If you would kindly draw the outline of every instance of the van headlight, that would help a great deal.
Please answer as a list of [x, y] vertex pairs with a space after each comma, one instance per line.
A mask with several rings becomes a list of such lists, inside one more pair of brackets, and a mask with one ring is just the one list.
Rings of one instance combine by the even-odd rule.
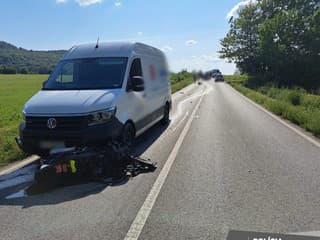
[[116, 112], [116, 107], [115, 107], [95, 112], [89, 114], [88, 119], [88, 126], [92, 126], [105, 123], [107, 122], [115, 116]]

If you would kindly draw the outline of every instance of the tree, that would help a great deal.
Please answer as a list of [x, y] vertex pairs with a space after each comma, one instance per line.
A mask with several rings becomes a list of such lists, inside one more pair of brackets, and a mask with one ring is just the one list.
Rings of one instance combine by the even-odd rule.
[[21, 67], [20, 73], [23, 74], [28, 74], [28, 69], [24, 67], [22, 69]]
[[10, 67], [2, 66], [0, 69], [0, 73], [5, 74], [16, 74], [16, 69], [12, 67]]
[[226, 58], [230, 61], [235, 62], [240, 71], [249, 73], [254, 74], [259, 71], [259, 64], [256, 57], [258, 54], [258, 34], [259, 20], [257, 11], [257, 7], [255, 4], [251, 4], [245, 8], [239, 13], [239, 17], [230, 21], [231, 25], [230, 31], [228, 32], [226, 37], [220, 41], [222, 48], [219, 52], [221, 58]]
[[267, 81], [272, 81], [280, 85], [287, 86], [291, 86], [295, 85], [302, 86], [308, 89], [314, 89], [320, 86], [320, 70], [319, 66], [320, 62], [320, 5], [319, 0], [258, 0], [256, 4], [252, 4], [243, 9], [239, 13], [239, 17], [231, 20], [230, 29], [225, 38], [221, 40], [222, 49], [220, 50], [221, 58], [226, 58], [230, 61], [234, 61], [240, 71]]

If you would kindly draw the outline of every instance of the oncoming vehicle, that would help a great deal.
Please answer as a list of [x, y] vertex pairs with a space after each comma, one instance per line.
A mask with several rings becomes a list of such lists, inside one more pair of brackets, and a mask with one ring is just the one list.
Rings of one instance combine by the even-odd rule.
[[157, 49], [141, 43], [132, 43], [110, 42], [112, 43], [88, 44], [76, 46], [70, 49], [58, 64], [47, 81], [43, 82], [43, 88], [28, 101], [23, 108], [24, 120], [20, 126], [20, 136], [17, 140], [23, 151], [30, 154], [47, 155], [53, 148], [70, 147], [102, 146], [113, 140], [119, 140], [131, 146], [135, 137], [141, 134], [160, 120], [163, 124], [169, 124], [169, 112], [171, 108], [171, 89], [167, 64], [164, 53]]
[[212, 76], [214, 79], [217, 75], [221, 74], [220, 70], [219, 69], [216, 69], [212, 70]]
[[215, 76], [215, 82], [224, 82], [224, 77], [220, 74], [219, 74]]

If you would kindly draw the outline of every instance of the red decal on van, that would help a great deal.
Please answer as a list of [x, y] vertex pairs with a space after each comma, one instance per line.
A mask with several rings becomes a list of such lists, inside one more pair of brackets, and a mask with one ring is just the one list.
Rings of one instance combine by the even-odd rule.
[[152, 80], [155, 80], [156, 78], [156, 73], [154, 68], [151, 64], [149, 67], [150, 76]]

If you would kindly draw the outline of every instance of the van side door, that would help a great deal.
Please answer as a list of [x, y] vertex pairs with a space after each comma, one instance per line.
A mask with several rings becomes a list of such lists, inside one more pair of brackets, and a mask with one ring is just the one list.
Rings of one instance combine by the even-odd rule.
[[133, 77], [139, 77], [144, 78], [144, 76], [142, 68], [141, 60], [140, 58], [136, 58], [132, 60], [132, 61], [129, 73], [129, 76], [126, 88], [127, 96], [126, 102], [127, 108], [126, 108], [129, 113], [129, 118], [130, 118], [134, 121], [136, 129], [136, 133], [137, 132], [144, 127], [147, 123], [146, 124], [147, 109], [146, 105], [147, 105], [146, 95], [145, 90], [141, 91], [134, 91], [133, 87], [132, 82]]
[[143, 61], [143, 68], [145, 75], [144, 77], [146, 85], [146, 91], [147, 95], [146, 97], [148, 102], [148, 106], [147, 106], [149, 114], [149, 122], [153, 122], [157, 121], [162, 118], [164, 110], [163, 107], [165, 102], [164, 99], [164, 94], [163, 83], [161, 82], [160, 69], [160, 62], [158, 57], [152, 56], [146, 56], [142, 59]]

